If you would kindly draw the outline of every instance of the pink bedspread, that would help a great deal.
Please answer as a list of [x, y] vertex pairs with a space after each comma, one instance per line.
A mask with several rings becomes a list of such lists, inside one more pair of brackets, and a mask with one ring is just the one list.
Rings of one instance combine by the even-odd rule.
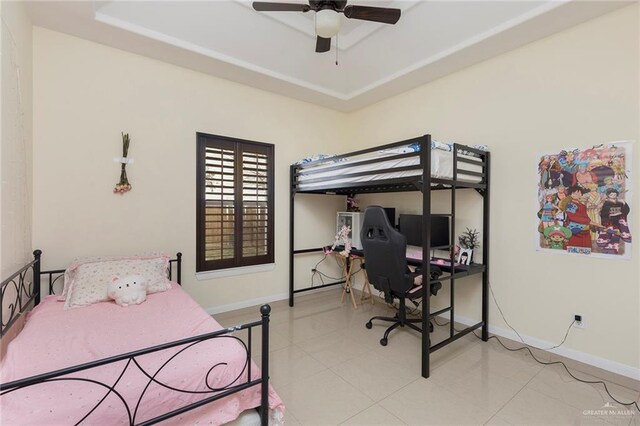
[[[56, 300], [57, 296], [46, 297], [28, 316], [24, 329], [9, 345], [5, 358], [0, 365], [0, 382], [3, 383], [111, 356], [218, 330], [223, 328], [175, 283], [169, 291], [149, 295], [144, 304], [123, 308], [110, 301], [72, 310], [63, 310], [63, 303]], [[135, 415], [136, 424], [180, 407], [213, 395], [204, 382], [209, 370], [216, 364], [208, 379], [208, 385], [214, 388], [247, 381], [246, 352], [240, 343], [232, 337], [222, 337], [199, 343], [179, 354], [155, 376], [156, 380], [178, 389], [207, 392], [197, 394], [172, 391], [156, 383], [150, 384]], [[80, 381], [60, 381], [35, 385], [0, 397], [0, 424], [5, 425], [32, 424], [53, 425], [76, 424], [109, 392], [104, 386]], [[168, 420], [167, 424], [222, 424], [233, 420], [244, 410], [260, 405], [260, 386], [258, 385]], [[85, 419], [84, 424], [116, 425], [129, 423], [124, 403], [112, 391], [98, 408]], [[149, 379], [134, 365], [129, 366], [115, 388], [133, 410]], [[72, 374], [68, 377], [88, 378], [113, 385], [128, 361], [119, 362]], [[141, 366], [152, 375], [172, 356], [185, 346], [181, 346], [136, 358]], [[282, 415], [284, 407], [278, 395], [269, 387], [270, 408]], [[252, 363], [251, 371], [252, 379], [260, 378], [260, 370]], [[254, 345], [259, 344], [260, 327], [254, 330]], [[256, 320], [261, 317], [256, 310]]]

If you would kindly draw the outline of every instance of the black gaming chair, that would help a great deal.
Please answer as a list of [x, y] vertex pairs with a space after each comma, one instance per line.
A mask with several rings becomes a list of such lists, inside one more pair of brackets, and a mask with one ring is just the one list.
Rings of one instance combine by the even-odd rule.
[[[399, 309], [395, 317], [374, 316], [366, 324], [367, 329], [372, 329], [372, 320], [380, 320], [394, 323], [385, 332], [380, 344], [386, 347], [389, 333], [398, 327], [408, 326], [421, 333], [422, 329], [414, 324], [422, 322], [422, 319], [407, 319], [405, 299], [415, 300], [421, 297], [421, 286], [414, 286], [414, 278], [423, 272], [418, 271], [411, 273], [408, 267], [406, 256], [406, 237], [399, 232], [391, 225], [383, 208], [378, 206], [371, 206], [366, 209], [361, 230], [361, 241], [366, 262], [366, 269], [368, 280], [378, 290], [383, 292], [387, 303], [392, 303], [395, 298], [399, 299]], [[439, 281], [431, 285], [431, 292], [434, 296], [442, 286]], [[437, 267], [432, 266], [432, 279], [440, 275], [441, 271]], [[433, 326], [430, 321], [430, 331], [433, 331]]]

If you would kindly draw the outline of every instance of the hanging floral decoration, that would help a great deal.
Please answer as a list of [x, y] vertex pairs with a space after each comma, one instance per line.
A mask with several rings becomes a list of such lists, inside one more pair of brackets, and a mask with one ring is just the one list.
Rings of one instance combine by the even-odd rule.
[[113, 189], [113, 193], [117, 193], [122, 194], [131, 190], [132, 188], [131, 184], [129, 183], [126, 171], [126, 165], [134, 160], [127, 159], [130, 142], [129, 134], [122, 133], [123, 147], [123, 157], [113, 159], [121, 163], [121, 170], [120, 179]]

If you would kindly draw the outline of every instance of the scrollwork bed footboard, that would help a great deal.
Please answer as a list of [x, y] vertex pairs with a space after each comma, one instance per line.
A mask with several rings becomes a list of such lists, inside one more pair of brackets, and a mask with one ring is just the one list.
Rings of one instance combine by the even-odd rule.
[[[255, 386], [260, 386], [260, 410], [261, 424], [267, 425], [269, 404], [268, 369], [269, 317], [271, 309], [269, 305], [264, 305], [260, 308], [261, 320], [224, 329], [115, 356], [14, 381], [0, 385], [0, 400], [13, 393], [26, 392], [35, 387], [45, 387], [48, 383], [65, 382], [81, 382], [88, 383], [102, 390], [103, 395], [95, 405], [86, 407], [72, 423], [79, 424], [86, 420], [91, 421], [91, 416], [108, 400], [113, 404], [113, 397], [117, 398], [121, 407], [121, 417], [130, 425], [151, 425], [174, 417]], [[222, 381], [216, 379], [218, 371], [228, 366], [231, 361], [218, 360], [209, 368], [201, 379], [200, 386], [192, 389], [185, 388], [173, 383], [168, 383], [159, 378], [164, 370], [171, 369], [171, 364], [180, 361], [180, 355], [203, 343], [215, 339], [233, 339], [244, 351], [242, 364], [234, 370], [233, 375]], [[156, 385], [176, 394], [199, 394], [204, 398], [139, 422], [139, 409], [152, 384]], [[117, 388], [130, 369], [135, 369], [145, 376], [147, 382], [140, 392], [137, 398], [131, 398], [131, 394], [125, 395]], [[258, 375], [251, 359], [253, 336], [252, 330], [257, 327], [261, 327], [262, 365], [261, 371]], [[118, 373], [108, 382], [91, 378], [90, 370], [97, 369], [103, 366], [119, 364]], [[150, 369], [142, 360], [145, 355], [160, 353], [173, 348], [177, 349], [161, 364]], [[233, 334], [241, 330], [247, 330], [247, 342]]]
[[0, 337], [4, 336], [6, 332], [10, 329], [22, 314], [33, 305], [37, 305], [40, 300], [40, 257], [42, 252], [38, 250], [33, 251], [34, 259], [25, 265], [2, 282], [0, 289], [0, 319], [1, 317]]

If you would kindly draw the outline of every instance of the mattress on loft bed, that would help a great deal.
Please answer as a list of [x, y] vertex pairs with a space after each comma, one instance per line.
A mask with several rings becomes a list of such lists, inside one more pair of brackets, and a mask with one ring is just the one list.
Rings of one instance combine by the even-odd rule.
[[[420, 161], [419, 151], [413, 146], [408, 146], [374, 152], [340, 161], [334, 161], [328, 156], [327, 161], [301, 170], [298, 180], [300, 190], [306, 190], [350, 183], [358, 183], [422, 175], [422, 170], [404, 170], [393, 172], [372, 173], [375, 171], [419, 165]], [[432, 146], [431, 153], [431, 174], [432, 178], [453, 179], [453, 151]], [[457, 180], [463, 182], [479, 183], [482, 178], [478, 176], [464, 175], [460, 170], [476, 172], [482, 172], [482, 166], [467, 163], [459, 162], [458, 166], [459, 170]], [[364, 161], [377, 158], [382, 159], [393, 155], [415, 152], [415, 156], [386, 160], [365, 164], [358, 164]], [[466, 154], [458, 152], [458, 157], [479, 161], [475, 154]], [[364, 172], [373, 172], [369, 174], [342, 178], [341, 175]], [[339, 170], [329, 170], [325, 172], [317, 172], [321, 170], [335, 166], [338, 164], [342, 166]], [[317, 182], [304, 183], [306, 180], [327, 179]], [[311, 170], [315, 173], [308, 174]], [[439, 144], [445, 146], [451, 145]]]

